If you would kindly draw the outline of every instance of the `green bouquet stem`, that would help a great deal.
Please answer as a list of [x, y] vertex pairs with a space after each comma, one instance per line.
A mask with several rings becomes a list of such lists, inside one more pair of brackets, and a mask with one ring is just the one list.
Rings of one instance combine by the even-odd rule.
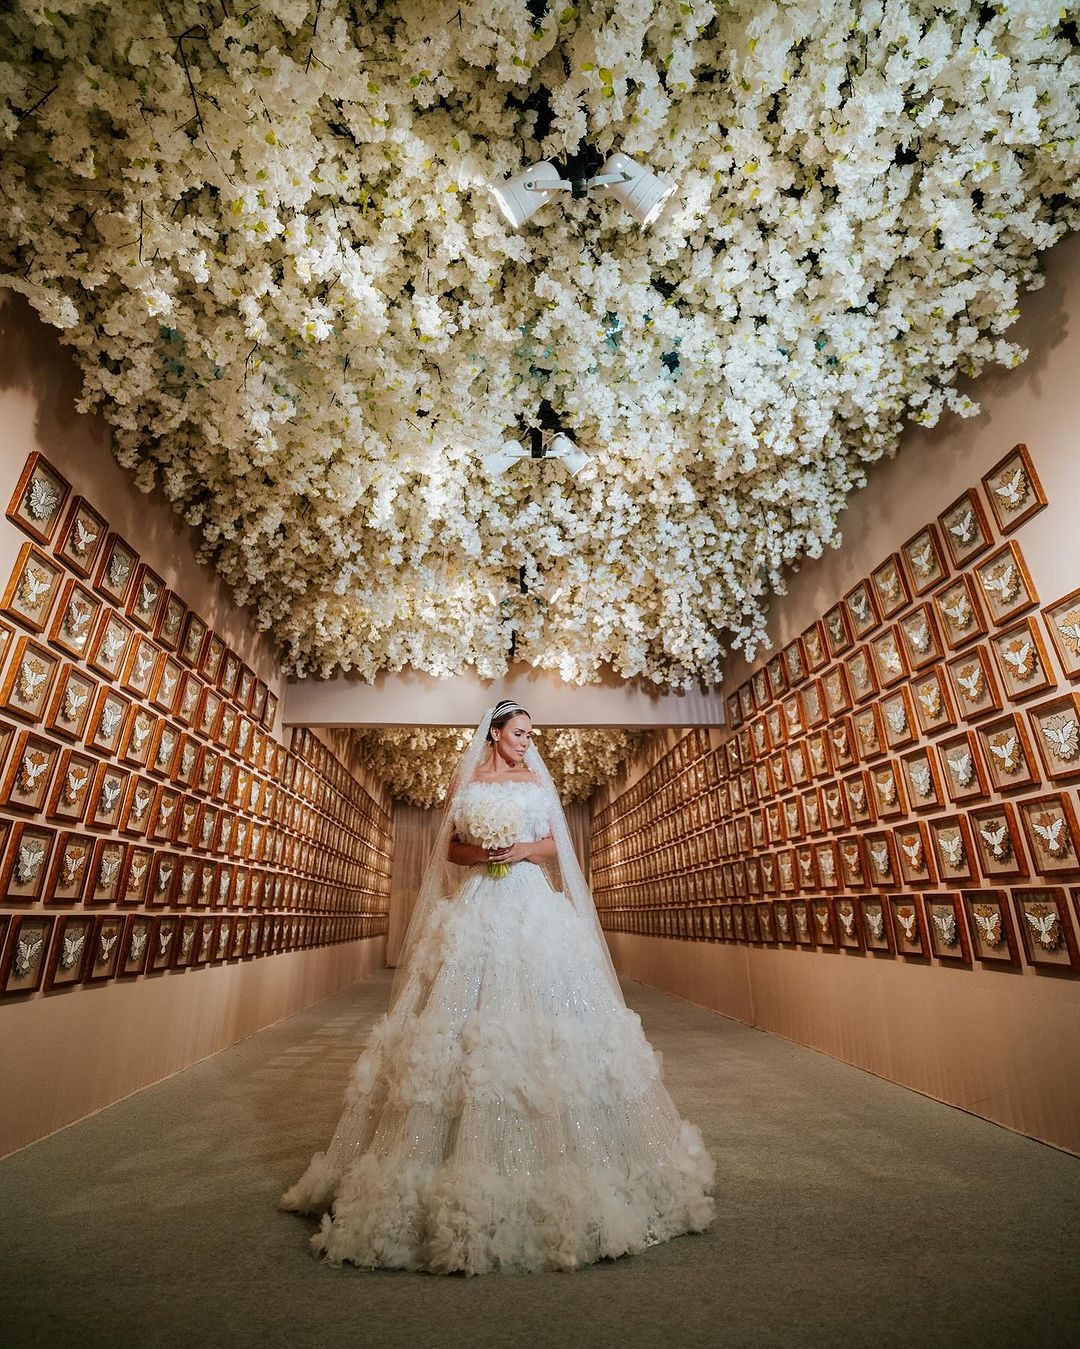
[[509, 864], [504, 862], [487, 862], [486, 868], [489, 875], [496, 878], [502, 878], [509, 874], [511, 869]]

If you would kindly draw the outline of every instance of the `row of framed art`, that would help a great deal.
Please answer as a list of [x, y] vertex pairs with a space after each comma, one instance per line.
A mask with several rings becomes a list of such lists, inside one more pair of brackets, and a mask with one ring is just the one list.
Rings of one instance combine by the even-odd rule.
[[1020, 942], [1028, 964], [1037, 969], [1074, 973], [1080, 971], [1080, 951], [1075, 924], [1080, 922], [1080, 887], [1071, 887], [1072, 913], [1064, 886], [969, 890], [916, 893], [857, 894], [603, 912], [601, 925], [610, 931], [657, 937], [779, 947], [797, 947], [941, 961], [971, 967], [976, 960], [986, 968], [1020, 967]]
[[0, 914], [0, 996], [70, 988], [80, 984], [103, 984], [111, 980], [214, 965], [384, 935], [389, 928], [386, 914], [314, 917], [299, 915], [224, 915], [98, 914], [73, 913], [60, 915], [30, 914]]

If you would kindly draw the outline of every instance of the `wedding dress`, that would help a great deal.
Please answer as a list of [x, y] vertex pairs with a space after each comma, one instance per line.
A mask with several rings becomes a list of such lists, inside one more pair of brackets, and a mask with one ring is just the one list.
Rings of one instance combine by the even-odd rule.
[[[331, 1262], [439, 1273], [564, 1270], [643, 1249], [682, 1233], [703, 1230], [715, 1217], [714, 1164], [697, 1126], [681, 1118], [661, 1078], [662, 1055], [648, 1044], [638, 1014], [626, 1007], [596, 918], [551, 884], [546, 867], [522, 860], [501, 878], [471, 866], [455, 889], [444, 887], [442, 859], [434, 856], [403, 947], [388, 1010], [372, 1028], [352, 1073], [342, 1114], [326, 1151], [315, 1154], [302, 1178], [279, 1200], [280, 1208], [324, 1215], [310, 1246]], [[435, 848], [443, 850], [464, 809], [512, 804], [522, 820], [521, 842], [556, 834], [564, 882], [576, 868], [563, 813], [538, 754], [531, 749], [525, 763], [540, 772], [541, 781], [460, 781]], [[589, 894], [577, 869], [572, 890]]]

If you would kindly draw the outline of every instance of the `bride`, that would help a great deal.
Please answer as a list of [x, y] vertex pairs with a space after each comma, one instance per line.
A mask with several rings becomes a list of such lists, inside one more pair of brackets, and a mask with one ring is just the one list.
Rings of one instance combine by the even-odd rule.
[[486, 713], [459, 765], [399, 957], [387, 1011], [375, 1024], [354, 1067], [339, 1122], [325, 1152], [316, 1153], [304, 1174], [278, 1201], [282, 1209], [323, 1215], [310, 1245], [331, 1262], [439, 1273], [566, 1270], [642, 1249], [712, 1223], [715, 1164], [696, 1125], [681, 1119], [661, 1077], [662, 1056], [647, 1041], [638, 1015], [626, 1007], [589, 891], [573, 851], [564, 811], [532, 736], [531, 718], [518, 704], [504, 700]]

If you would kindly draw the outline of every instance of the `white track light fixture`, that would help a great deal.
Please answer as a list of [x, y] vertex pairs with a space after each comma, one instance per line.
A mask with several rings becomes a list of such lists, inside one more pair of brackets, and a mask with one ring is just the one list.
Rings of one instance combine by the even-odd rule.
[[592, 146], [568, 157], [562, 168], [549, 161], [539, 161], [501, 184], [487, 184], [504, 217], [513, 228], [520, 228], [557, 191], [569, 191], [574, 198], [584, 198], [594, 187], [606, 187], [644, 229], [658, 218], [676, 186], [661, 179], [648, 168], [621, 152], [614, 152], [601, 166], [599, 153]]
[[502, 475], [519, 459], [532, 457], [529, 449], [516, 440], [508, 439], [495, 449], [483, 456], [482, 461], [485, 472], [489, 477], [497, 477]]
[[608, 185], [613, 195], [644, 229], [659, 217], [668, 199], [675, 190], [675, 186], [665, 182], [647, 168], [621, 152], [616, 152], [609, 157], [602, 167], [600, 175], [594, 181]]
[[574, 440], [562, 430], [552, 436], [546, 448], [546, 457], [559, 458], [573, 477], [590, 462], [590, 456], [578, 446]]
[[512, 227], [518, 228], [530, 219], [550, 198], [553, 191], [563, 186], [558, 169], [549, 161], [539, 161], [500, 185], [489, 184], [489, 189], [504, 217]]

